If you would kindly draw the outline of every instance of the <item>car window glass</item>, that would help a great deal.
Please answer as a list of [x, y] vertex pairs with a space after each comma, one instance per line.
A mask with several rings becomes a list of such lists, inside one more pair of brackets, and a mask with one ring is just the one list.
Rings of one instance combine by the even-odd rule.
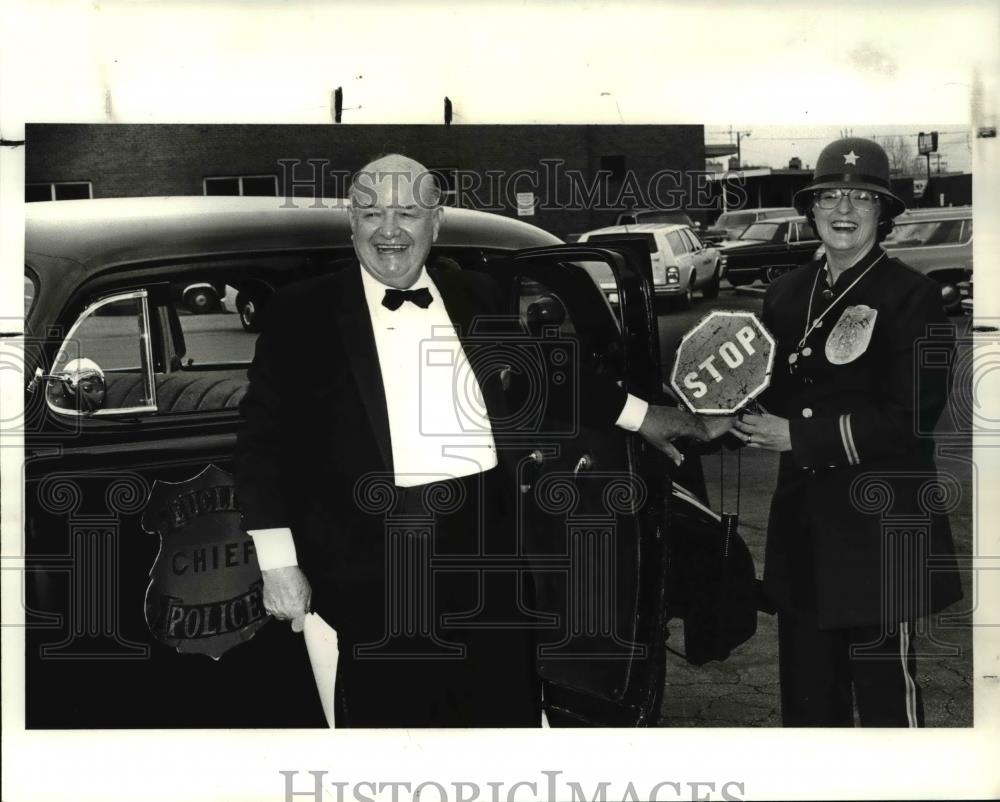
[[241, 314], [247, 315], [247, 306], [256, 303], [262, 308], [266, 300], [240, 297], [239, 291], [231, 285], [225, 283], [212, 292], [212, 302], [205, 307], [193, 307], [181, 297], [173, 299], [173, 304], [183, 336], [184, 350], [182, 365], [189, 367], [207, 364], [232, 364], [249, 363], [253, 357], [257, 335], [257, 330], [247, 331], [241, 321]]
[[941, 221], [935, 231], [931, 233], [926, 244], [930, 245], [955, 244], [961, 241], [962, 222], [960, 219]]
[[760, 219], [764, 220], [784, 217], [793, 216], [797, 213], [795, 209], [791, 208], [787, 208], [783, 209], [775, 209], [760, 213]]
[[962, 242], [967, 242], [972, 239], [973, 233], [973, 218], [969, 218], [964, 221], [965, 225], [963, 231]]
[[954, 244], [961, 241], [962, 221], [957, 219], [944, 221], [926, 221], [903, 223], [897, 224], [885, 240], [886, 245], [898, 247], [910, 247]]
[[[126, 297], [94, 305], [83, 312], [57, 354], [51, 374], [66, 377], [67, 381], [49, 380], [46, 385], [46, 397], [50, 405], [60, 411], [108, 412], [116, 410], [144, 408], [152, 405], [146, 380], [148, 363], [147, 353], [148, 341], [144, 299], [140, 297]], [[103, 375], [103, 392], [91, 391], [95, 375]], [[88, 393], [82, 402], [77, 386]]]
[[684, 239], [683, 239], [678, 231], [673, 231], [666, 234], [667, 241], [673, 252], [674, 256], [679, 256], [685, 254], [689, 249]]
[[83, 317], [71, 338], [67, 339], [56, 361], [57, 368], [74, 357], [91, 359], [106, 371], [121, 371], [140, 370], [142, 365], [141, 338], [143, 331], [141, 319], [141, 298], [127, 298], [102, 305]]
[[799, 241], [817, 240], [817, 237], [813, 230], [812, 226], [806, 221], [802, 221], [795, 224], [797, 232], [796, 236]]
[[72, 344], [80, 356], [92, 358], [107, 374], [108, 387], [104, 411], [134, 406], [142, 393], [142, 367], [150, 365], [147, 394], [155, 393], [157, 415], [227, 411], [234, 413], [248, 386], [247, 370], [253, 357], [256, 340], [274, 293], [287, 284], [342, 268], [346, 250], [318, 253], [262, 254], [175, 265], [158, 265], [142, 269], [150, 282], [147, 287], [149, 358], [140, 362], [141, 320], [136, 317], [136, 300], [119, 301], [80, 322]]
[[638, 222], [644, 224], [675, 224], [692, 225], [691, 221], [688, 215], [682, 212], [658, 211], [641, 212], [636, 215]]
[[699, 250], [703, 245], [695, 233], [686, 229], [681, 232], [686, 239], [690, 250], [695, 251]]
[[[544, 330], [558, 330], [560, 335], [574, 335], [576, 330], [568, 308], [561, 297], [547, 285], [533, 278], [523, 278], [518, 282], [519, 316], [524, 329], [534, 335], [541, 337]], [[613, 282], [613, 275], [609, 268], [608, 273]]]
[[[592, 243], [597, 243], [607, 241], [612, 241], [620, 239], [622, 234], [601, 234], [588, 236], [586, 241]], [[658, 252], [657, 242], [654, 234], [650, 233], [645, 235], [648, 245], [650, 254]]]
[[742, 228], [756, 221], [756, 214], [751, 212], [728, 212], [722, 214], [717, 222], [717, 226], [721, 228]]
[[767, 222], [759, 222], [750, 226], [740, 235], [740, 239], [748, 239], [766, 241], [770, 241], [774, 238], [779, 226], [775, 223]]

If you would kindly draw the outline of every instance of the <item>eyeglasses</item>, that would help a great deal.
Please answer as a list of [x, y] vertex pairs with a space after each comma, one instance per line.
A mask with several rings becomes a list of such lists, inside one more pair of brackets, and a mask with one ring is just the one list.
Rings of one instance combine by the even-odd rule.
[[848, 197], [853, 208], [862, 212], [868, 212], [874, 210], [879, 198], [878, 194], [868, 190], [835, 188], [821, 190], [815, 193], [814, 202], [821, 209], [833, 209], [838, 205], [842, 197]]

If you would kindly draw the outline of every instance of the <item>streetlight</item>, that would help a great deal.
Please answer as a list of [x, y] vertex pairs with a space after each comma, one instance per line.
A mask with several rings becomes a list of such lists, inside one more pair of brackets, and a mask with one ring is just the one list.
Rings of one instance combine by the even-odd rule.
[[750, 131], [736, 131], [737, 145], [737, 169], [742, 169], [741, 152], [741, 137], [750, 137], [752, 132]]

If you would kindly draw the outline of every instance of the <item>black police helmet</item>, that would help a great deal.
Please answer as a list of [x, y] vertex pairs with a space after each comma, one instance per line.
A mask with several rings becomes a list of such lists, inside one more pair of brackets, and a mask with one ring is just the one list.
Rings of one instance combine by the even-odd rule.
[[906, 209], [904, 202], [893, 193], [891, 187], [889, 161], [885, 152], [879, 144], [871, 140], [855, 137], [849, 137], [834, 141], [825, 147], [819, 155], [812, 182], [794, 195], [793, 204], [802, 215], [811, 210], [814, 193], [818, 190], [844, 187], [870, 190], [877, 193], [881, 198], [884, 215], [890, 219], [894, 218]]

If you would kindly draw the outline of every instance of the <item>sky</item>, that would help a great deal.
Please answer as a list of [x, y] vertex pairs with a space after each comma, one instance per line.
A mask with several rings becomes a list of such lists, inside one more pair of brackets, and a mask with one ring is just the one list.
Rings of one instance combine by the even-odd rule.
[[[902, 136], [911, 148], [913, 155], [917, 156], [917, 133], [939, 131], [938, 150], [941, 156], [941, 170], [971, 172], [973, 129], [959, 124], [944, 124], [929, 122], [923, 125], [891, 124], [880, 125], [865, 123], [841, 126], [779, 126], [750, 122], [732, 125], [733, 135], [729, 135], [730, 126], [706, 125], [705, 136], [707, 143], [722, 143], [735, 142], [735, 131], [744, 132], [740, 144], [743, 164], [776, 168], [787, 168], [789, 159], [796, 156], [801, 159], [803, 169], [814, 167], [819, 153], [825, 144], [847, 132], [851, 135], [869, 138]], [[937, 158], [931, 155], [931, 173], [937, 170]], [[745, 136], [746, 131], [752, 132], [749, 137]]]

